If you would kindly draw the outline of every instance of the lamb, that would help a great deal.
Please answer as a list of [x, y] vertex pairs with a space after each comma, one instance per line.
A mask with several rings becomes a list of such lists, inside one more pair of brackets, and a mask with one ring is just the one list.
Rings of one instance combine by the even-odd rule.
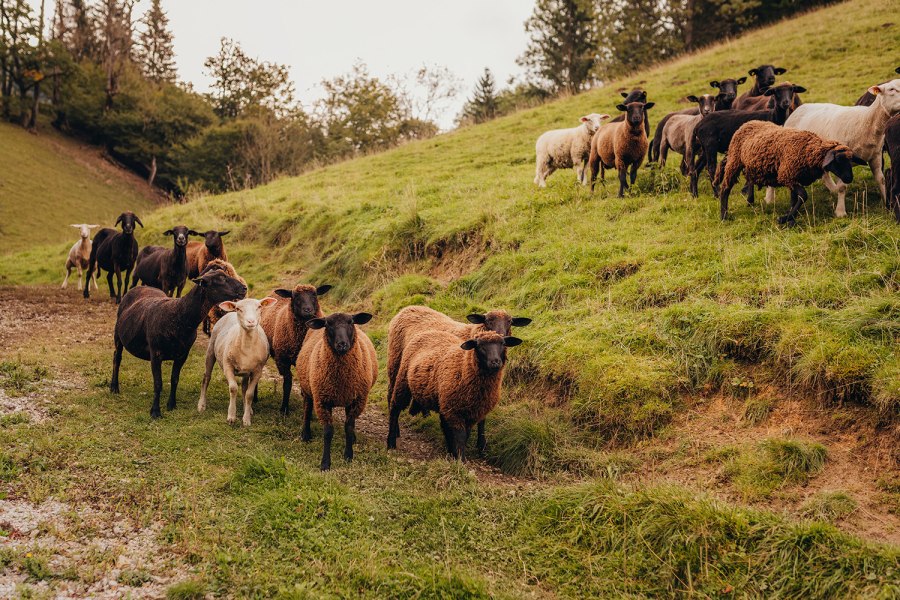
[[780, 224], [793, 224], [798, 210], [807, 197], [806, 187], [828, 172], [835, 174], [845, 183], [852, 182], [853, 153], [848, 146], [832, 141], [826, 140], [811, 132], [784, 128], [767, 121], [751, 121], [742, 126], [735, 134], [729, 147], [726, 159], [719, 167], [717, 177], [721, 191], [720, 196], [720, 215], [723, 220], [727, 217], [728, 195], [743, 170], [749, 185], [785, 186], [791, 191], [792, 204], [789, 212], [778, 219]]
[[307, 322], [314, 318], [321, 318], [323, 314], [319, 306], [318, 297], [327, 293], [333, 286], [323, 285], [316, 287], [300, 283], [292, 289], [277, 289], [273, 292], [279, 299], [278, 303], [262, 310], [261, 315], [261, 324], [270, 342], [270, 353], [283, 380], [281, 414], [286, 416], [289, 412], [289, 403], [293, 377], [292, 372], [307, 333]]
[[229, 277], [221, 270], [212, 270], [193, 280], [194, 286], [183, 298], [170, 298], [158, 289], [146, 286], [137, 287], [128, 291], [119, 305], [114, 332], [115, 347], [110, 392], [116, 394], [120, 393], [119, 372], [123, 349], [140, 359], [150, 361], [154, 384], [154, 396], [150, 414], [153, 419], [160, 418], [160, 396], [162, 389], [162, 362], [173, 361], [170, 391], [167, 409], [172, 411], [176, 405], [176, 393], [181, 370], [197, 335], [197, 327], [212, 305], [228, 300], [238, 300], [243, 298], [247, 291], [246, 286], [236, 279]]
[[140, 250], [134, 271], [133, 288], [140, 280], [144, 285], [159, 288], [168, 296], [174, 295], [180, 298], [188, 277], [186, 250], [189, 235], [196, 232], [183, 225], [179, 225], [163, 232], [167, 236], [173, 236], [173, 246], [172, 250], [157, 246], [146, 246]]
[[[73, 268], [77, 268], [78, 278], [78, 288], [81, 288], [83, 269], [87, 269], [89, 265], [92, 242], [90, 238], [90, 230], [99, 226], [95, 224], [73, 224], [70, 226], [80, 229], [80, 240], [73, 245], [68, 254], [65, 266], [67, 272], [63, 282], [60, 288], [65, 289]], [[92, 280], [94, 285], [94, 290], [98, 289], [95, 275]]]
[[409, 405], [412, 415], [432, 410], [439, 413], [448, 453], [460, 460], [465, 460], [465, 446], [473, 425], [482, 421], [499, 402], [506, 356], [506, 348], [520, 344], [522, 340], [509, 336], [503, 336], [491, 331], [480, 332], [460, 344], [458, 337], [447, 331], [436, 330], [420, 332], [410, 339], [400, 364], [389, 402], [391, 421], [387, 443], [389, 448], [395, 448], [399, 430], [396, 416]]
[[[138, 253], [138, 245], [133, 236], [135, 223], [143, 227], [141, 220], [132, 212], [128, 211], [123, 213], [117, 218], [115, 225], [122, 224], [122, 233], [117, 232], [114, 228], [102, 228], [94, 238], [89, 259], [87, 279], [83, 292], [84, 298], [90, 298], [89, 283], [92, 277], [99, 273], [101, 268], [107, 271], [107, 281], [109, 289], [110, 297], [115, 299], [116, 304], [120, 303], [124, 292], [128, 292], [130, 276]], [[113, 272], [116, 276], [117, 284], [115, 289], [112, 282]], [[121, 274], [125, 270], [124, 288]]]
[[215, 259], [220, 259], [227, 262], [228, 258], [223, 244], [221, 238], [229, 233], [229, 230], [222, 231], [210, 230], [202, 233], [191, 230], [189, 235], [202, 236], [205, 238], [204, 242], [189, 242], [187, 248], [188, 277], [194, 278], [203, 272], [209, 262]]
[[[712, 113], [699, 122], [694, 129], [692, 140], [685, 156], [685, 160], [690, 170], [690, 189], [693, 196], [698, 197], [699, 172], [705, 165], [717, 196], [719, 191], [715, 186], [715, 176], [718, 154], [726, 152], [734, 133], [744, 124], [751, 121], [770, 121], [780, 125], [784, 124], [790, 114], [795, 94], [806, 92], [805, 88], [786, 82], [773, 87], [769, 87], [764, 94], [774, 99], [773, 106], [767, 110], [755, 111], [732, 110]], [[702, 152], [695, 161], [694, 156], [698, 148]], [[749, 191], [752, 199], [752, 186]]]
[[[876, 97], [871, 106], [844, 106], [822, 103], [806, 104], [798, 108], [786, 121], [785, 127], [813, 132], [825, 139], [835, 140], [851, 148], [855, 159], [868, 163], [884, 202], [888, 200], [882, 168], [882, 151], [887, 120], [900, 112], [900, 78], [887, 83], [870, 87], [868, 91]], [[847, 185], [842, 182], [833, 182], [829, 174], [824, 173], [823, 182], [830, 191], [839, 195], [835, 215], [839, 217], [846, 217], [845, 198]]]
[[[237, 274], [234, 266], [230, 263], [221, 259], [214, 259], [209, 262], [201, 273], [202, 274], [216, 269], [221, 270], [228, 276], [236, 279], [246, 286], [246, 280]], [[203, 330], [205, 334], [209, 336], [213, 327], [225, 313], [218, 305], [214, 305], [210, 310], [203, 322]]]
[[736, 110], [750, 110], [756, 104], [756, 100], [761, 96], [765, 95], [766, 91], [775, 83], [775, 79], [777, 75], [781, 75], [786, 73], [787, 69], [770, 65], [761, 65], [758, 67], [750, 70], [748, 74], [755, 77], [755, 82], [751, 89], [743, 94], [734, 101], [732, 108]]
[[[714, 110], [719, 111], [731, 109], [737, 94], [737, 86], [746, 82], [746, 76], [736, 79], [714, 80], [710, 82], [710, 86], [719, 89], [719, 93], [715, 97], [715, 105]], [[663, 132], [669, 119], [677, 115], [687, 115], [692, 116], [700, 114], [700, 109], [696, 107], [691, 107], [667, 114], [658, 123], [654, 137], [648, 148], [648, 163], [659, 160]]]
[[885, 176], [887, 181], [888, 197], [893, 207], [896, 221], [900, 224], [900, 115], [894, 115], [887, 123], [885, 129], [885, 145], [891, 161], [891, 167], [886, 171]]
[[[667, 154], [670, 148], [683, 155], [687, 153], [686, 148], [690, 145], [694, 128], [701, 119], [715, 110], [717, 96], [706, 94], [699, 97], [692, 95], [687, 97], [688, 100], [699, 105], [699, 114], [694, 115], [682, 114], [670, 114], [661, 136], [659, 154], [659, 167], [664, 169], [667, 158]], [[681, 171], [683, 175], [688, 175], [688, 165], [683, 158], [681, 164]]]
[[614, 167], [618, 170], [620, 184], [618, 196], [624, 198], [624, 190], [629, 186], [626, 182], [626, 171], [630, 166], [631, 184], [635, 183], [638, 169], [643, 161], [648, 145], [647, 133], [642, 126], [646, 110], [652, 108], [655, 103], [632, 102], [626, 105], [622, 104], [616, 105], [619, 110], [627, 113], [624, 122], [612, 123], [599, 130], [592, 139], [589, 159], [591, 190], [593, 191], [597, 173], [601, 172], [601, 179], [605, 178], [605, 169]]
[[592, 137], [604, 120], [608, 119], [610, 115], [592, 113], [581, 117], [581, 125], [574, 128], [552, 130], [544, 133], [538, 138], [535, 148], [536, 152], [536, 173], [534, 183], [540, 187], [546, 187], [546, 178], [557, 169], [574, 167], [578, 183], [586, 184], [586, 167], [590, 150], [590, 145]]
[[333, 407], [343, 407], [345, 411], [345, 461], [352, 461], [355, 438], [355, 421], [365, 409], [369, 393], [377, 378], [377, 358], [374, 346], [369, 338], [358, 326], [369, 322], [373, 316], [367, 313], [334, 313], [326, 317], [317, 317], [307, 322], [309, 332], [297, 358], [297, 378], [305, 404], [304, 421], [301, 439], [307, 442], [311, 440], [310, 421], [313, 408], [324, 429], [324, 442], [320, 470], [329, 470], [331, 466], [331, 447], [334, 431], [332, 417]]
[[[442, 313], [425, 306], [409, 306], [402, 309], [390, 322], [388, 332], [388, 357], [387, 361], [388, 379], [388, 399], [392, 397], [393, 386], [408, 340], [420, 332], [439, 330], [446, 331], [454, 335], [462, 342], [472, 338], [478, 333], [486, 331], [493, 331], [503, 336], [510, 335], [512, 327], [525, 327], [533, 321], [526, 317], [513, 317], [505, 310], [493, 310], [483, 314], [475, 313], [467, 315], [468, 324], [459, 322]], [[483, 453], [486, 447], [485, 424], [483, 420], [478, 423], [477, 444], [478, 451]], [[396, 437], [399, 437], [399, 411], [390, 417], [390, 427]]]
[[243, 425], [250, 426], [251, 422], [253, 397], [264, 366], [269, 357], [269, 345], [267, 337], [259, 324], [260, 308], [276, 303], [278, 299], [267, 297], [261, 300], [251, 299], [244, 299], [237, 302], [227, 301], [217, 304], [226, 314], [213, 328], [207, 349], [205, 373], [202, 383], [200, 397], [197, 408], [198, 412], [205, 412], [207, 391], [213, 368], [217, 360], [221, 365], [229, 388], [230, 398], [227, 419], [228, 424], [237, 423], [236, 408], [236, 400], [238, 389], [237, 376], [240, 376], [244, 400]]
[[[855, 103], [856, 106], [868, 106], [872, 104], [875, 99], [875, 95], [867, 90]], [[900, 74], [900, 66], [895, 69], [896, 73]]]

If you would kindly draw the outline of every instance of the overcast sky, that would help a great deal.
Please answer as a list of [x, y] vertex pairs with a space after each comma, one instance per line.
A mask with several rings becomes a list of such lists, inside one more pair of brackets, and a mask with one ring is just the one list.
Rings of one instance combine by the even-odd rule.
[[[180, 78], [193, 83], [198, 91], [207, 91], [208, 80], [203, 74], [203, 60], [218, 50], [220, 37], [226, 36], [237, 40], [248, 54], [260, 59], [289, 65], [300, 101], [307, 107], [322, 94], [319, 81], [348, 71], [359, 58], [378, 76], [409, 73], [424, 64], [446, 66], [462, 80], [463, 93], [440, 120], [443, 127], [449, 126], [485, 66], [491, 68], [500, 84], [505, 83], [509, 76], [521, 74], [514, 60], [525, 49], [526, 41], [523, 24], [532, 11], [534, 0], [456, 0], [452, 1], [412, 0], [277, 1], [273, 0], [163, 0], [162, 4], [169, 17], [174, 36]], [[149, 6], [149, 0], [143, 0], [135, 8], [136, 17]]]

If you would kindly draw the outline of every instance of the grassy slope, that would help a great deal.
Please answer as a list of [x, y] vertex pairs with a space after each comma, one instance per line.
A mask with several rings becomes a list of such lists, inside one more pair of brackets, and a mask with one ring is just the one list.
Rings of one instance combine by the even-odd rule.
[[[36, 136], [15, 125], [0, 122], [0, 233], [0, 254], [31, 246], [65, 241], [73, 244], [78, 238], [77, 232], [68, 226], [72, 223], [96, 223], [108, 227], [122, 210], [131, 210], [144, 216], [157, 206], [149, 190], [138, 184], [139, 179], [103, 162], [93, 149], [88, 150], [46, 127]], [[51, 275], [57, 276], [61, 268], [54, 264]]]

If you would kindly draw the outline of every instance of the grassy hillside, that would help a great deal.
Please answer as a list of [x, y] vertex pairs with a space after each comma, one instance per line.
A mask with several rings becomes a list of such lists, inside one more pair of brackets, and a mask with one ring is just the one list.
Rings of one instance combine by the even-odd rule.
[[72, 223], [95, 223], [109, 227], [122, 210], [132, 210], [142, 216], [158, 206], [159, 199], [138, 178], [103, 161], [95, 149], [87, 148], [58, 134], [49, 127], [42, 128], [39, 135], [34, 135], [15, 125], [0, 122], [0, 234], [0, 255], [32, 246], [71, 240], [70, 244], [78, 239], [78, 232], [68, 227]]
[[[620, 201], [612, 178], [593, 195], [575, 185], [571, 172], [556, 173], [545, 191], [533, 186], [533, 140], [546, 129], [573, 125], [587, 112], [612, 112], [621, 91], [640, 84], [657, 104], [651, 122], [681, 105], [679, 97], [709, 91], [708, 80], [739, 76], [762, 62], [789, 68], [788, 79], [809, 89], [805, 100], [851, 103], [870, 85], [892, 76], [900, 34], [892, 0], [859, 0], [800, 17], [600, 89], [489, 123], [254, 189], [160, 209], [145, 217], [139, 243], [165, 243], [161, 232], [175, 224], [232, 230], [227, 252], [258, 298], [274, 286], [305, 281], [336, 286], [323, 300], [324, 309], [366, 309], [377, 316], [368, 330], [384, 361], [387, 322], [404, 305], [423, 302], [457, 317], [500, 306], [535, 322], [516, 333], [527, 341], [511, 351], [507, 395], [488, 421], [489, 461], [507, 473], [536, 477], [496, 482], [447, 462], [408, 460], [416, 427], [436, 438], [434, 416], [424, 424], [405, 422], [398, 454], [384, 452], [382, 430], [366, 430], [356, 463], [324, 476], [315, 471], [322, 430], [310, 447], [297, 442], [299, 417], [277, 418], [274, 387], [267, 381], [250, 431], [235, 431], [224, 426], [224, 384], [214, 377], [214, 406], [202, 417], [192, 411], [203, 369], [195, 350], [182, 377], [180, 409], [156, 424], [146, 418], [150, 389], [148, 365], [126, 357], [122, 398], [107, 395], [111, 309], [83, 325], [104, 341], [56, 349], [51, 332], [5, 352], [6, 370], [20, 380], [49, 360], [60, 377], [78, 380], [51, 426], [15, 424], [0, 429], [0, 478], [19, 483], [36, 499], [64, 491], [73, 500], [99, 497], [136, 519], [165, 521], [164, 537], [208, 592], [246, 596], [495, 597], [556, 596], [893, 597], [900, 565], [897, 547], [862, 542], [831, 527], [698, 496], [694, 490], [726, 485], [739, 500], [794, 508], [811, 479], [827, 477], [842, 490], [841, 461], [894, 504], [870, 527], [892, 531], [900, 505], [896, 426], [900, 400], [900, 229], [881, 205], [870, 175], [861, 167], [848, 197], [849, 219], [833, 218], [833, 198], [817, 183], [793, 230], [777, 227], [776, 216], [788, 208], [787, 194], [780, 190], [776, 206], [748, 206], [733, 196], [731, 220], [722, 224], [707, 181], [694, 201], [676, 170], [641, 169], [636, 189]], [[55, 283], [65, 237], [49, 245], [0, 260], [0, 283]], [[838, 415], [827, 424], [855, 439], [828, 447], [796, 438], [805, 416], [791, 415], [766, 430], [767, 417], [798, 398]], [[742, 417], [736, 439], [698, 440], [680, 419], [712, 396]], [[679, 469], [708, 474], [687, 491], [652, 479], [638, 463], [677, 459]], [[805, 514], [834, 514], [840, 495], [821, 495]], [[375, 420], [385, 407], [383, 375], [366, 411]], [[874, 452], [862, 443], [888, 437], [886, 458], [871, 469]], [[765, 439], [751, 438], [748, 423], [760, 423]], [[88, 311], [103, 310], [97, 298]]]

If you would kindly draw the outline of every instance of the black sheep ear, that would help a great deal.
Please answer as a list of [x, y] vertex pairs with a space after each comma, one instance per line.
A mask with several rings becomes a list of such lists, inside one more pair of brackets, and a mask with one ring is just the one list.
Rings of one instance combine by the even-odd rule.
[[774, 69], [774, 73], [777, 75], [781, 75], [786, 73], [788, 69], [777, 67], [775, 68]]
[[776, 90], [777, 89], [773, 87], [769, 87], [764, 93], [765, 96], [771, 96], [775, 94]]
[[620, 111], [627, 111], [627, 109], [626, 105], [623, 104], [619, 104], [615, 106]]
[[484, 324], [486, 320], [486, 316], [482, 314], [474, 313], [466, 316], [466, 318], [470, 323], [477, 324]]
[[720, 85], [719, 81], [715, 80], [709, 82], [711, 87], [715, 88], [719, 88], [720, 86]]
[[895, 70], [896, 73], [900, 74], [900, 67], [897, 67]]
[[464, 342], [460, 345], [460, 348], [464, 350], [470, 350], [474, 349], [477, 345], [477, 341], [473, 339], [471, 339]]
[[622, 97], [625, 98], [627, 98], [629, 94], [625, 92], [620, 92]]
[[736, 80], [736, 84], [739, 85], [744, 83], [748, 80], [747, 79], [746, 77], [740, 77], [740, 78]]
[[283, 298], [292, 298], [293, 294], [294, 293], [290, 290], [281, 288], [282, 289], [278, 289], [274, 290], [274, 294]]
[[164, 231], [163, 234], [164, 236], [174, 235], [174, 231], [171, 229]]
[[374, 316], [368, 313], [362, 312], [361, 313], [357, 313], [353, 315], [353, 320], [354, 324], [358, 325], [362, 325], [369, 322]]
[[532, 319], [525, 317], [514, 317], [512, 320], [511, 325], [517, 327], [523, 327], [528, 325], [532, 323]]
[[793, 92], [796, 93], [806, 93], [807, 89], [801, 86], [794, 85], [793, 88]]
[[860, 158], [855, 155], [854, 154], [851, 158], [851, 162], [856, 165], [863, 166], [865, 166], [869, 164], [864, 160]]
[[140, 218], [135, 215], [134, 218], [137, 223], [143, 228], [144, 226], [140, 219]]
[[325, 295], [328, 291], [332, 289], [333, 285], [329, 285], [325, 284], [327, 285], [322, 285], [316, 288], [316, 295], [319, 296]]
[[223, 231], [218, 231], [219, 237], [222, 237], [230, 233], [230, 230], [225, 230]]
[[115, 223], [114, 226], [116, 226], [120, 223], [122, 222], [124, 215], [125, 217], [124, 213], [122, 214], [120, 214]]
[[522, 340], [519, 338], [511, 336], [505, 336], [504, 339], [504, 345], [507, 347], [513, 347], [518, 345], [522, 343]]
[[326, 323], [325, 319], [321, 318], [315, 318], [306, 322], [306, 326], [310, 329], [321, 329], [325, 327]]
[[690, 102], [695, 103], [699, 102], [699, 100], [697, 96], [693, 95], [690, 95], [685, 98]]
[[655, 106], [655, 102], [648, 102], [644, 104], [644, 110], [648, 110], [654, 107]]
[[200, 236], [202, 236], [205, 235], [192, 229], [189, 229], [188, 234], [189, 235]]

